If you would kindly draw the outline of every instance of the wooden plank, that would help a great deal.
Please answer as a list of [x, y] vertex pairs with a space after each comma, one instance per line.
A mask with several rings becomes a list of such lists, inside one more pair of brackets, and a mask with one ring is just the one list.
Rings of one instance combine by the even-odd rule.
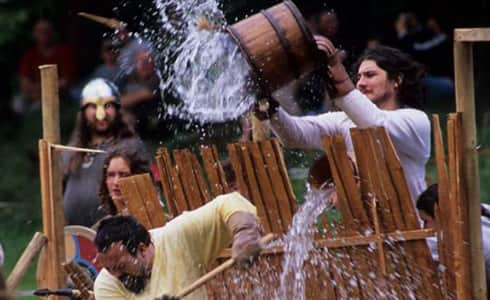
[[[264, 211], [268, 218], [270, 223], [272, 232], [277, 233], [282, 233], [286, 231], [282, 225], [277, 202], [272, 192], [271, 183], [266, 171], [263, 158], [257, 143], [252, 142], [242, 143], [242, 153], [250, 159], [250, 165], [247, 171], [248, 176], [254, 176], [256, 180], [250, 180], [256, 183], [264, 209]], [[248, 163], [246, 158], [245, 165], [247, 166]]]
[[460, 180], [462, 173], [463, 155], [461, 129], [461, 114], [449, 114], [447, 122], [448, 146], [448, 158], [449, 172], [450, 194], [449, 208], [451, 212], [452, 220], [452, 226], [449, 228], [451, 236], [454, 237], [453, 251], [454, 269], [457, 287], [456, 291], [458, 299], [471, 299], [471, 271], [469, 270], [470, 264], [470, 258], [468, 254], [469, 250], [466, 246], [468, 242], [467, 217], [465, 209], [463, 207], [466, 202], [462, 191], [464, 188], [464, 181]]
[[240, 146], [237, 144], [228, 144], [227, 147], [230, 162], [234, 171], [236, 179], [239, 192], [246, 198], [250, 200], [255, 204], [253, 199], [251, 197], [251, 193], [250, 186], [246, 183], [244, 167], [240, 158], [239, 149]]
[[122, 194], [126, 201], [127, 208], [129, 213], [133, 216], [143, 225], [148, 229], [152, 229], [152, 223], [149, 216], [145, 206], [143, 198], [138, 189], [136, 180], [136, 176], [132, 176], [119, 179], [119, 186]]
[[440, 232], [438, 235], [438, 244], [439, 260], [442, 265], [446, 266], [446, 270], [443, 275], [443, 282], [449, 291], [456, 291], [455, 281], [453, 276], [454, 272], [454, 261], [450, 258], [452, 255], [452, 237], [449, 233], [449, 228], [451, 220], [449, 200], [449, 180], [446, 162], [446, 158], [439, 118], [439, 116], [434, 114], [432, 118], [434, 149], [438, 180], [438, 193], [439, 203], [434, 210], [438, 212], [436, 220], [440, 228]]
[[371, 214], [371, 209], [370, 200], [372, 196], [373, 187], [369, 179], [369, 173], [368, 158], [362, 149], [364, 142], [359, 129], [352, 128], [350, 132], [357, 164], [359, 175], [358, 173], [360, 183], [361, 197], [363, 203], [369, 219], [373, 221], [373, 217]]
[[201, 157], [203, 158], [203, 165], [209, 180], [212, 192], [215, 197], [219, 195], [224, 194], [227, 188], [227, 184], [223, 169], [219, 160], [215, 147], [211, 146], [204, 146], [200, 148]]
[[259, 146], [258, 142], [248, 142], [247, 146], [249, 150], [254, 167], [258, 182], [265, 208], [271, 222], [273, 232], [278, 233], [283, 233], [287, 232], [288, 228], [287, 226], [283, 225], [282, 221], [287, 217], [282, 217], [279, 207], [281, 204], [273, 191], [272, 187], [273, 183], [266, 169], [271, 166], [266, 165]]
[[187, 205], [188, 205], [187, 209], [192, 210], [197, 208], [201, 206], [202, 202], [201, 201], [199, 192], [197, 187], [197, 183], [193, 175], [192, 169], [192, 165], [185, 153], [186, 148], [182, 150], [173, 150], [173, 155], [175, 163], [175, 169], [180, 179], [182, 189], [183, 189]]
[[490, 42], [490, 28], [459, 28], [454, 30], [454, 41], [459, 42]]
[[[265, 204], [261, 194], [259, 186], [257, 176], [256, 178], [254, 167], [252, 163], [251, 156], [246, 146], [246, 143], [237, 144], [237, 149], [240, 154], [240, 158], [242, 161], [244, 176], [246, 179], [246, 183], [249, 187], [251, 197], [248, 199], [253, 199], [253, 203], [256, 205], [258, 215], [265, 227], [266, 233], [273, 232], [278, 229], [276, 223], [271, 221], [269, 213], [267, 213]], [[279, 230], [274, 232], [280, 232]]]
[[[379, 232], [389, 232], [397, 230], [393, 214], [394, 212], [385, 189], [384, 190], [381, 172], [385, 171], [382, 169], [383, 159], [375, 133], [375, 128], [370, 128], [364, 129], [352, 128], [351, 134], [358, 164], [361, 165], [361, 161], [366, 160], [363, 168], [368, 168], [364, 172], [369, 182], [367, 186], [370, 190], [362, 192], [372, 193], [376, 200], [376, 206], [380, 208], [371, 213], [374, 222], [377, 217], [380, 221]], [[378, 252], [380, 258], [379, 262], [381, 266], [386, 265], [386, 270], [387, 274], [395, 273], [403, 277], [406, 281], [411, 282], [410, 274], [407, 273], [408, 267], [405, 259], [394, 257], [393, 253], [401, 251], [401, 247], [391, 247], [384, 249], [378, 249], [378, 251], [385, 251], [385, 254]], [[403, 294], [402, 289], [398, 283], [399, 282], [389, 281], [394, 290], [392, 291], [397, 295]], [[383, 264], [383, 259], [387, 261]], [[374, 214], [377, 210], [378, 214]]]
[[193, 173], [196, 180], [198, 184], [198, 188], [202, 205], [212, 200], [208, 185], [204, 176], [204, 174], [202, 170], [202, 167], [198, 160], [196, 156], [189, 151], [189, 152], [187, 152], [188, 157], [191, 161]]
[[333, 142], [333, 150], [337, 159], [338, 168], [341, 179], [344, 184], [344, 189], [349, 200], [351, 211], [355, 219], [359, 220], [362, 232], [370, 228], [372, 228], [367, 215], [364, 210], [364, 207], [361, 200], [361, 194], [356, 182], [353, 166], [347, 154], [347, 149], [342, 136], [335, 136]]
[[143, 194], [143, 201], [148, 215], [152, 225], [152, 228], [161, 227], [166, 223], [165, 216], [163, 212], [156, 189], [150, 174], [146, 173], [146, 174], [137, 175], [136, 180], [140, 194]]
[[283, 151], [277, 139], [270, 139], [271, 143], [273, 147], [278, 163], [279, 169], [282, 179], [283, 185], [286, 189], [289, 198], [290, 210], [295, 213], [298, 209], [297, 204], [297, 200], [292, 187], [291, 182], [289, 178], [284, 158]]
[[[366, 213], [361, 199], [361, 195], [359, 187], [356, 182], [353, 166], [348, 156], [346, 144], [342, 136], [334, 136], [333, 140], [332, 149], [336, 159], [337, 169], [338, 175], [343, 184], [352, 216], [354, 217], [356, 227], [354, 228], [361, 236], [368, 232], [372, 232], [373, 227]], [[352, 252], [357, 271], [358, 282], [364, 282], [363, 286], [360, 285], [362, 295], [366, 298], [371, 299], [377, 297], [374, 282], [369, 278], [369, 274], [373, 273], [379, 276], [379, 270], [372, 259], [372, 252], [365, 248], [360, 249], [354, 248]]]
[[[384, 128], [379, 128], [377, 132], [384, 150], [384, 153], [388, 169], [390, 175], [400, 202], [400, 207], [403, 217], [405, 225], [402, 229], [409, 230], [415, 230], [420, 228], [420, 224], [408, 186], [405, 175], [394, 146], [387, 132]], [[426, 286], [425, 291], [429, 294], [431, 299], [440, 297], [440, 295], [432, 286], [437, 286], [437, 275], [433, 268], [434, 264], [429, 250], [425, 242], [421, 241], [410, 243], [407, 244], [414, 259], [417, 265], [424, 268], [420, 270], [418, 267], [412, 268], [411, 272], [415, 272], [416, 276], [423, 279], [422, 283]], [[406, 262], [410, 264], [411, 259]]]
[[170, 157], [170, 152], [164, 152], [164, 160], [166, 169], [170, 179], [170, 185], [172, 189], [174, 197], [172, 199], [176, 209], [176, 213], [174, 217], [189, 209], [190, 206], [187, 202], [185, 192], [184, 194], [183, 184], [179, 176], [179, 171], [172, 161]]
[[[341, 173], [345, 172], [347, 173], [349, 169], [341, 169], [344, 167], [341, 162], [342, 160], [341, 156], [347, 155], [345, 149], [341, 149], [340, 145], [336, 145], [336, 139], [338, 143], [343, 143], [342, 137], [336, 136], [332, 137], [324, 137], [323, 140], [330, 168], [338, 198], [337, 201], [337, 206], [340, 210], [342, 217], [342, 222], [346, 229], [344, 234], [351, 235], [361, 235], [360, 221], [354, 217], [354, 214], [349, 204], [351, 203], [350, 194], [346, 192], [346, 186], [343, 180]], [[351, 289], [356, 297], [366, 293], [366, 295], [371, 295], [374, 293], [372, 285], [368, 281], [366, 290], [360, 289], [361, 285], [360, 275], [364, 272], [369, 272], [366, 262], [366, 255], [365, 251], [359, 251], [356, 249], [348, 249], [347, 251], [352, 269], [354, 271], [351, 278], [354, 279], [355, 285], [352, 285]]]
[[172, 186], [172, 181], [170, 173], [171, 167], [169, 167], [170, 156], [166, 148], [159, 148], [157, 151], [156, 160], [160, 177], [160, 180], [164, 197], [166, 202], [166, 206], [170, 214], [170, 215], [174, 216], [178, 215], [178, 211], [175, 202], [175, 197], [174, 192]]
[[292, 220], [294, 213], [291, 209], [292, 205], [289, 203], [290, 201], [289, 197], [286, 191], [286, 188], [283, 183], [284, 182], [282, 176], [280, 172], [280, 167], [281, 161], [276, 157], [272, 143], [270, 140], [265, 140], [258, 144], [265, 160], [266, 170], [271, 181], [273, 192], [278, 202], [278, 206], [282, 220], [282, 224], [285, 231], [287, 231], [292, 222]]
[[[332, 249], [364, 246], [368, 246], [373, 243], [375, 243], [380, 237], [385, 244], [392, 243], [403, 243], [411, 241], [416, 241], [420, 240], [424, 243], [426, 238], [436, 236], [438, 232], [434, 229], [417, 229], [415, 230], [398, 231], [386, 233], [382, 233], [378, 236], [372, 233], [368, 235], [357, 235], [359, 234], [350, 235], [334, 236], [331, 231], [327, 231], [325, 238], [314, 241], [314, 248], [318, 249], [327, 248]], [[284, 252], [283, 246], [279, 246], [269, 247], [261, 252], [261, 255], [274, 254], [279, 254]], [[231, 249], [227, 248], [220, 253], [219, 258], [227, 258], [231, 257]], [[337, 224], [336, 226], [341, 226]]]
[[[51, 198], [51, 179], [49, 170], [50, 166], [49, 159], [49, 152], [50, 150], [48, 142], [42, 139], [38, 140], [39, 152], [40, 175], [41, 197], [42, 212], [43, 226], [43, 231], [49, 240], [52, 235], [52, 226], [51, 217], [53, 208], [50, 200]], [[55, 287], [57, 283], [54, 277], [47, 274], [54, 272], [54, 263], [49, 255], [45, 255], [46, 259], [45, 272], [46, 279], [42, 281], [47, 283], [48, 287]], [[48, 244], [45, 251], [48, 253], [53, 250], [48, 249], [52, 244]], [[37, 281], [40, 281], [39, 277]]]
[[396, 227], [392, 215], [391, 209], [387, 200], [387, 196], [381, 188], [381, 182], [378, 170], [380, 164], [378, 155], [379, 153], [375, 150], [378, 146], [376, 141], [373, 135], [369, 133], [369, 129], [365, 129], [351, 128], [351, 134], [354, 146], [354, 148], [361, 175], [361, 165], [363, 170], [363, 176], [361, 179], [361, 189], [362, 187], [362, 181], [367, 181], [368, 184], [364, 187], [369, 189], [363, 193], [369, 194], [370, 193], [378, 199], [378, 204], [380, 215], [380, 219], [382, 220], [383, 230], [393, 231]]
[[454, 46], [455, 85], [456, 105], [457, 111], [463, 113], [464, 157], [463, 165], [464, 177], [460, 179], [465, 181], [465, 188], [463, 192], [468, 201], [466, 209], [468, 212], [470, 240], [472, 291], [472, 297], [475, 299], [484, 299], [487, 295], [483, 253], [482, 249], [480, 215], [480, 179], [478, 165], [476, 125], [475, 102], [475, 97], [472, 44], [463, 42], [455, 41]]
[[[398, 230], [404, 230], [408, 229], [404, 214], [406, 213], [401, 207], [411, 207], [413, 212], [413, 202], [410, 197], [401, 198], [408, 191], [402, 191], [402, 196], [399, 196], [395, 185], [401, 185], [395, 181], [405, 179], [401, 178], [392, 177], [389, 168], [390, 163], [388, 157], [392, 153], [396, 151], [391, 144], [385, 142], [390, 140], [384, 128], [374, 128], [368, 132], [371, 136], [372, 140], [376, 141], [377, 147], [375, 147], [376, 157], [382, 158], [377, 161], [378, 173], [380, 177], [380, 188], [387, 197], [386, 199], [389, 204], [395, 225]], [[395, 250], [389, 253], [393, 261], [399, 261], [402, 266], [402, 272], [399, 276], [404, 276], [406, 282], [413, 287], [414, 293], [421, 297], [426, 296], [419, 293], [426, 290], [431, 287], [424, 279], [424, 274], [411, 262], [417, 255], [417, 244], [411, 243], [404, 243], [392, 248]], [[398, 164], [401, 168], [399, 161]]]

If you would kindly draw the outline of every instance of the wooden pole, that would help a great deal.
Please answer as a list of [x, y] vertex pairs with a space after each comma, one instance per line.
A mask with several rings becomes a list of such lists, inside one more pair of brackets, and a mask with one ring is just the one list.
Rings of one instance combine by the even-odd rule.
[[[43, 212], [43, 217], [44, 229], [50, 230], [45, 233], [48, 238], [48, 264], [50, 265], [48, 277], [49, 288], [56, 289], [65, 286], [66, 282], [65, 273], [61, 264], [65, 262], [64, 227], [65, 224], [62, 191], [61, 158], [59, 151], [55, 149], [52, 149], [47, 152], [48, 160], [49, 178], [41, 178], [41, 182], [49, 182], [49, 197], [42, 197], [43, 207], [50, 207], [49, 215]], [[58, 77], [56, 65], [44, 65], [39, 67], [41, 76], [42, 100], [43, 138], [48, 144], [60, 144], [59, 98], [58, 89]], [[42, 172], [40, 176], [46, 176], [46, 172]]]
[[475, 108], [474, 85], [473, 59], [472, 44], [455, 40], [454, 46], [455, 82], [456, 106], [457, 111], [462, 113], [464, 138], [463, 161], [464, 182], [465, 188], [462, 192], [467, 200], [467, 208], [468, 222], [470, 237], [471, 272], [472, 292], [473, 299], [487, 299], [486, 283], [484, 263], [484, 258], [482, 248], [482, 238], [480, 216], [480, 191], [476, 131]]
[[42, 233], [36, 232], [30, 242], [27, 246], [22, 255], [19, 259], [14, 268], [10, 274], [7, 280], [7, 289], [11, 291], [15, 290], [19, 283], [21, 279], [22, 279], [33, 260], [40, 251], [47, 241], [47, 237]]

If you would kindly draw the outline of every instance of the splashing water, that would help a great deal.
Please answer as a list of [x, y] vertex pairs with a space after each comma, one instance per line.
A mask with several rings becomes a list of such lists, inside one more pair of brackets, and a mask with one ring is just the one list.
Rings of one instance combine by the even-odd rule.
[[283, 270], [280, 280], [280, 287], [274, 299], [305, 299], [305, 280], [307, 275], [304, 270], [303, 265], [310, 255], [310, 251], [314, 249], [314, 235], [316, 231], [316, 223], [317, 219], [327, 208], [331, 207], [332, 199], [334, 195], [333, 188], [322, 188], [318, 190], [307, 186], [307, 192], [305, 196], [305, 201], [299, 211], [294, 215], [291, 227], [284, 239], [284, 251]]
[[[155, 11], [147, 18], [158, 24], [158, 30], [149, 30], [150, 25], [142, 22], [140, 32], [132, 33], [132, 37], [141, 44], [149, 44], [157, 65], [157, 74], [160, 80], [159, 88], [162, 92], [162, 98], [171, 95], [181, 101], [177, 103], [166, 103], [162, 116], [176, 116], [182, 119], [190, 119], [201, 123], [216, 122], [223, 122], [238, 118], [242, 115], [255, 103], [254, 86], [251, 80], [251, 69], [246, 60], [242, 55], [238, 46], [224, 30], [226, 23], [224, 16], [216, 0], [184, 0], [178, 1], [154, 0]], [[199, 20], [204, 18], [212, 25], [213, 29], [205, 30], [199, 28]]]
[[251, 84], [248, 80], [250, 68], [238, 49], [227, 33], [219, 32], [203, 31], [193, 27], [190, 33], [180, 48], [180, 53], [175, 61], [173, 70], [175, 75], [173, 81], [174, 87], [184, 104], [180, 112], [182, 116], [190, 116], [201, 121], [224, 121], [237, 118], [250, 108], [255, 101], [254, 94], [246, 92]]

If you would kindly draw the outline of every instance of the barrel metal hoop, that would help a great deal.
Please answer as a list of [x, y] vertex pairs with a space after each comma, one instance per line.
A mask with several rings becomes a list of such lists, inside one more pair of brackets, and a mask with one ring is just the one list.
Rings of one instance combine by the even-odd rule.
[[319, 51], [315, 51], [316, 49], [316, 43], [312, 34], [305, 23], [300, 11], [297, 7], [292, 1], [287, 0], [283, 2], [284, 5], [289, 8], [289, 10], [292, 14], [300, 28], [303, 33], [303, 36], [307, 45], [309, 45], [309, 48], [311, 52], [312, 50], [313, 57], [318, 56]]
[[273, 16], [266, 10], [260, 13], [265, 17], [272, 27], [276, 34], [282, 47], [286, 54], [288, 61], [293, 72], [294, 77], [297, 78], [300, 76], [299, 67], [298, 63], [294, 55], [291, 50], [291, 45], [287, 39], [285, 39], [285, 32]]

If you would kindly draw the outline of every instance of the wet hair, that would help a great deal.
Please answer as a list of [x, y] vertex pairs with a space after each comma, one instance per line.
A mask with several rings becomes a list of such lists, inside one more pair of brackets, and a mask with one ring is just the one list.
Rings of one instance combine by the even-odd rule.
[[408, 55], [397, 49], [380, 45], [373, 48], [367, 49], [364, 52], [358, 59], [354, 67], [356, 73], [363, 61], [368, 60], [372, 60], [382, 69], [387, 72], [388, 79], [392, 80], [399, 81], [399, 86], [397, 94], [397, 99], [401, 105], [419, 109], [422, 109], [424, 94], [422, 79], [425, 74], [423, 66], [414, 60]]
[[433, 218], [435, 217], [434, 208], [436, 203], [438, 203], [438, 184], [431, 184], [425, 191], [421, 193], [417, 200], [416, 207], [418, 209], [425, 212], [426, 213]]
[[[433, 218], [435, 217], [435, 211], [434, 213], [435, 204], [438, 203], [438, 184], [432, 184], [422, 193], [420, 195], [418, 199], [417, 198], [416, 208], [426, 213]], [[490, 211], [481, 205], [481, 215], [487, 218], [490, 218]]]
[[121, 242], [132, 256], [136, 255], [139, 243], [142, 243], [147, 246], [151, 243], [151, 238], [148, 230], [133, 217], [129, 216], [116, 215], [118, 216], [109, 217], [102, 220], [100, 222], [94, 242], [98, 252], [104, 253], [110, 248], [113, 243]]
[[[78, 113], [75, 128], [72, 134], [69, 142], [70, 146], [85, 148], [91, 148], [90, 142], [92, 137], [91, 129], [88, 124], [87, 120], [84, 113], [87, 106], [85, 106]], [[120, 107], [116, 104], [117, 113], [112, 125], [108, 130], [108, 135], [112, 136], [115, 140], [134, 137], [136, 135], [133, 127], [127, 122], [123, 116], [123, 112]], [[70, 174], [76, 172], [81, 166], [85, 154], [82, 152], [75, 152], [70, 158], [69, 162], [64, 170], [65, 174]]]
[[105, 159], [103, 164], [102, 173], [99, 186], [99, 200], [102, 207], [106, 212], [112, 215], [117, 214], [117, 209], [111, 197], [106, 185], [107, 173], [108, 168], [110, 163], [112, 159], [120, 157], [129, 165], [131, 175], [141, 174], [146, 173], [151, 173], [150, 162], [149, 158], [136, 149], [125, 147], [117, 147], [111, 150], [110, 150]]

